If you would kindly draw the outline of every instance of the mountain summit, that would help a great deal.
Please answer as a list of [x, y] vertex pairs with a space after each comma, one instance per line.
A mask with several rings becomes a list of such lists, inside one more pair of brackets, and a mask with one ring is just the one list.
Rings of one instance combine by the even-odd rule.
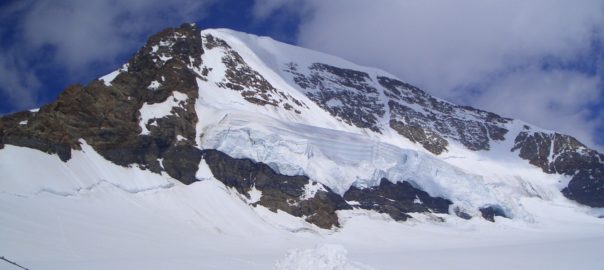
[[[16, 113], [0, 118], [0, 188], [2, 193], [27, 198], [47, 193], [65, 197], [76, 196], [107, 186], [132, 194], [185, 188], [193, 184], [220, 186], [237, 196], [221, 198], [224, 208], [231, 204], [225, 200], [240, 200], [253, 209], [267, 209], [263, 216], [282, 215], [304, 222], [304, 228], [345, 229], [341, 213], [364, 211], [382, 214], [393, 220], [404, 221], [422, 216], [437, 221], [486, 219], [492, 222], [504, 218], [531, 223], [540, 216], [542, 207], [527, 207], [525, 200], [537, 200], [548, 209], [557, 205], [588, 212], [590, 207], [604, 207], [604, 156], [569, 136], [471, 107], [457, 105], [432, 96], [384, 71], [361, 66], [336, 57], [256, 36], [223, 29], [202, 29], [186, 24], [157, 33], [122, 67], [85, 85], [71, 85], [53, 102], [38, 109]], [[252, 214], [245, 212], [240, 218], [253, 219]]]

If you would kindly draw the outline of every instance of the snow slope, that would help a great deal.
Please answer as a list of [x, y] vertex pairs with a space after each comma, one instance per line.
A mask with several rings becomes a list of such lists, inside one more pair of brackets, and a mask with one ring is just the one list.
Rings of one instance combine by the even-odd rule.
[[[248, 102], [236, 91], [221, 88], [215, 83], [224, 80], [227, 67], [221, 61], [227, 52], [222, 47], [206, 48], [202, 57], [203, 67], [212, 67], [208, 75], [208, 80], [198, 80], [199, 98], [196, 102], [196, 111], [200, 119], [197, 129], [198, 145], [206, 149], [216, 149], [238, 158], [247, 158], [267, 164], [280, 173], [291, 175], [304, 174], [342, 194], [352, 185], [359, 187], [376, 186], [383, 177], [393, 182], [410, 181], [433, 196], [441, 196], [452, 200], [457, 207], [473, 215], [479, 215], [478, 208], [490, 205], [497, 205], [503, 208], [509, 216], [530, 222], [534, 220], [533, 215], [518, 202], [519, 198], [536, 197], [553, 202], [583, 209], [562, 196], [559, 191], [568, 181], [568, 177], [543, 173], [540, 169], [519, 158], [516, 153], [511, 152], [514, 137], [526, 123], [516, 120], [510, 121], [505, 127], [510, 130], [503, 141], [492, 141], [490, 151], [472, 151], [450, 139], [449, 151], [437, 157], [399, 134], [387, 126], [387, 113], [382, 120], [384, 129], [381, 134], [346, 124], [316, 105], [292, 79], [284, 69], [288, 64], [295, 63], [302, 67], [317, 63], [324, 63], [341, 68], [352, 69], [368, 73], [375, 81], [378, 76], [395, 77], [379, 69], [363, 67], [336, 57], [275, 41], [266, 37], [259, 37], [226, 29], [209, 29], [201, 31], [203, 37], [211, 36], [225, 41], [252, 68], [278, 89], [294, 97], [309, 107], [300, 109], [301, 113], [297, 114], [279, 107], [261, 106]], [[383, 88], [374, 82], [374, 87], [383, 92]]]
[[[535, 223], [499, 218], [493, 223], [478, 219], [467, 221], [445, 214], [446, 223], [432, 221], [431, 216], [417, 215], [415, 220], [403, 223], [395, 222], [385, 215], [359, 210], [341, 211], [342, 229], [331, 231], [319, 229], [284, 213], [273, 213], [260, 206], [252, 208], [238, 193], [225, 187], [206, 171], [200, 169], [199, 176], [206, 180], [186, 186], [168, 177], [160, 176], [135, 168], [122, 168], [103, 160], [91, 149], [85, 146], [64, 166], [50, 166], [43, 174], [20, 165], [34, 160], [41, 165], [51, 163], [57, 158], [31, 149], [9, 146], [0, 153], [3, 173], [9, 171], [36, 182], [32, 183], [4, 177], [0, 185], [0, 254], [31, 269], [311, 269], [441, 269], [443, 264], [462, 269], [601, 269], [604, 265], [599, 258], [604, 238], [604, 222], [571, 207], [551, 204], [536, 198], [521, 199], [520, 203], [538, 215]], [[83, 171], [91, 172], [88, 179], [59, 186], [55, 183]], [[0, 269], [16, 269], [10, 265], [0, 263]]]
[[[73, 150], [71, 160], [63, 162], [55, 156], [32, 149], [7, 145], [0, 152], [0, 254], [31, 269], [440, 269], [444, 265], [454, 265], [456, 269], [604, 269], [600, 254], [604, 244], [604, 220], [598, 217], [600, 210], [581, 206], [563, 197], [559, 190], [567, 184], [568, 177], [546, 174], [511, 152], [514, 136], [527, 124], [514, 119], [505, 125], [510, 131], [504, 141], [492, 141], [490, 151], [472, 151], [452, 140], [446, 153], [437, 157], [388, 127], [389, 116], [387, 112], [378, 119], [382, 134], [348, 124], [323, 109], [307, 96], [307, 90], [300, 88], [284, 70], [291, 62], [305, 68], [316, 62], [365, 72], [374, 80], [379, 76], [395, 77], [381, 70], [359, 66], [339, 58], [255, 36], [224, 29], [202, 30], [204, 43], [209, 35], [222, 39], [253, 69], [284, 95], [300, 101], [291, 111], [281, 106], [263, 106], [249, 102], [239, 92], [221, 87], [228, 69], [223, 60], [228, 51], [223, 47], [204, 48], [202, 66], [188, 67], [199, 74], [207, 69], [206, 79], [198, 79], [199, 97], [194, 104], [198, 119], [195, 138], [198, 148], [220, 150], [231, 156], [266, 163], [281, 174], [294, 175], [304, 174], [342, 195], [350, 186], [364, 187], [375, 186], [384, 177], [393, 182], [408, 181], [432, 195], [446, 197], [466, 213], [479, 217], [478, 208], [491, 205], [501, 206], [511, 219], [496, 217], [495, 224], [478, 217], [466, 221], [454, 215], [412, 213], [414, 218], [406, 222], [395, 222], [387, 215], [358, 209], [338, 212], [342, 228], [326, 231], [283, 212], [272, 212], [262, 206], [251, 206], [262, 194], [256, 189], [248, 199], [216, 180], [203, 159], [196, 174], [199, 181], [187, 186], [165, 174], [155, 174], [136, 165], [122, 167], [107, 161], [82, 140], [82, 150]], [[142, 105], [140, 124], [144, 135], [149, 132], [144, 125], [173, 114], [173, 108], [181, 107], [187, 96], [172, 88], [173, 94], [166, 102]], [[125, 66], [101, 79], [108, 85], [129, 67]], [[384, 90], [376, 84], [379, 102], [386, 102]], [[147, 89], [154, 92], [160, 84], [156, 81]], [[309, 186], [304, 196], [313, 196], [314, 188]], [[0, 269], [14, 269], [0, 260]], [[332, 106], [342, 106], [334, 99]]]

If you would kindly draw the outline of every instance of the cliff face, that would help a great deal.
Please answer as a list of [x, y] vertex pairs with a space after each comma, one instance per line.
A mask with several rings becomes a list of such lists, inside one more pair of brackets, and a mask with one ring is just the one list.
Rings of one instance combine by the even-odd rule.
[[[194, 103], [198, 95], [195, 79], [200, 76], [189, 68], [201, 63], [200, 57], [203, 51], [199, 29], [185, 24], [181, 28], [165, 30], [151, 37], [146, 45], [126, 64], [120, 70], [118, 75], [109, 83], [97, 79], [86, 86], [76, 85], [67, 88], [54, 103], [45, 105], [35, 112], [22, 112], [5, 117], [0, 120], [0, 143], [34, 148], [49, 153], [57, 153], [64, 162], [70, 158], [72, 149], [79, 149], [79, 139], [83, 139], [107, 159], [119, 165], [139, 164], [143, 167], [155, 172], [165, 171], [175, 178], [185, 183], [195, 181], [194, 174], [200, 158], [199, 150], [195, 146], [195, 125], [198, 119], [194, 109]], [[178, 106], [172, 107], [168, 116], [139, 125], [142, 107], [165, 102], [171, 100]], [[179, 96], [173, 95], [173, 89], [178, 89]], [[157, 160], [164, 158], [163, 167]]]
[[[252, 118], [274, 117], [284, 121], [299, 122], [309, 126], [356, 132], [374, 140], [380, 140], [389, 134], [395, 134], [399, 140], [415, 144], [429, 152], [430, 161], [449, 151], [451, 145], [458, 145], [479, 155], [490, 151], [495, 145], [513, 141], [513, 146], [508, 153], [542, 169], [544, 173], [567, 175], [571, 182], [561, 192], [568, 198], [589, 206], [604, 207], [604, 156], [566, 135], [541, 131], [537, 128], [526, 126], [518, 132], [511, 130], [515, 120], [477, 109], [456, 105], [431, 96], [419, 89], [382, 72], [361, 68], [330, 58], [324, 63], [294, 55], [296, 51], [291, 46], [260, 39], [256, 47], [242, 45], [240, 40], [227, 36], [215, 36], [217, 32], [205, 32], [192, 25], [185, 24], [178, 28], [169, 28], [155, 35], [120, 69], [85, 86], [78, 85], [70, 86], [53, 102], [35, 111], [20, 112], [0, 118], [0, 148], [7, 144], [32, 148], [51, 154], [57, 154], [62, 161], [69, 161], [72, 150], [79, 150], [82, 139], [107, 160], [122, 166], [136, 165], [158, 174], [165, 173], [187, 185], [199, 180], [196, 173], [202, 160], [208, 165], [216, 179], [250, 199], [252, 190], [263, 195], [249, 204], [265, 206], [274, 211], [281, 210], [324, 228], [340, 225], [335, 211], [356, 208], [367, 209], [387, 214], [396, 220], [406, 220], [411, 212], [448, 213], [451, 205], [456, 205], [451, 212], [463, 217], [472, 216], [459, 209], [453, 195], [426, 190], [428, 180], [407, 176], [393, 168], [373, 173], [374, 186], [359, 185], [364, 178], [341, 180], [353, 183], [342, 191], [328, 185], [317, 171], [304, 164], [289, 164], [297, 173], [282, 171], [277, 163], [260, 161], [281, 146], [312, 159], [318, 153], [307, 149], [298, 151], [296, 143], [289, 145], [263, 146], [264, 155], [244, 157], [232, 148], [230, 153], [207, 148], [207, 143], [212, 124], [218, 126], [235, 110]], [[504, 207], [491, 207], [486, 204], [473, 206], [492, 220], [495, 215], [506, 216]], [[289, 53], [293, 55], [271, 67], [263, 57]], [[370, 156], [370, 162], [357, 164], [378, 164], [382, 156], [381, 147], [376, 147], [374, 153], [361, 153]], [[223, 112], [223, 121], [199, 110], [207, 107]], [[272, 138], [254, 138], [248, 130], [249, 138], [256, 144], [266, 143]], [[346, 155], [354, 157], [365, 150], [350, 148]], [[266, 51], [271, 45], [282, 50], [277, 52]], [[305, 134], [298, 132], [296, 136], [311, 136], [316, 130]], [[397, 161], [398, 166], [407, 161]], [[348, 161], [340, 164], [354, 164]]]
[[516, 137], [514, 147], [511, 151], [518, 151], [520, 157], [526, 160], [531, 164], [540, 167], [545, 173], [554, 173], [566, 175], [572, 177], [567, 187], [562, 190], [563, 194], [569, 198], [583, 204], [595, 207], [604, 207], [604, 180], [603, 176], [604, 170], [604, 156], [596, 151], [588, 148], [571, 136], [555, 133], [532, 132], [528, 126]]

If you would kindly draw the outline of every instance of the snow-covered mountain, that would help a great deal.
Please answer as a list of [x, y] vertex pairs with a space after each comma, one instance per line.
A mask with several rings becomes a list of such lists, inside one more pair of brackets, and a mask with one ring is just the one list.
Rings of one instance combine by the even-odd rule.
[[[603, 246], [604, 222], [597, 217], [604, 204], [604, 156], [568, 136], [496, 114], [440, 100], [382, 70], [360, 66], [340, 58], [256, 36], [224, 29], [201, 30], [190, 24], [156, 33], [123, 67], [84, 86], [74, 85], [65, 90], [55, 102], [36, 109], [0, 118], [0, 243], [0, 253], [40, 266], [97, 269], [138, 267], [166, 269], [195, 267], [196, 259], [183, 259], [144, 263], [148, 255], [171, 246], [183, 250], [184, 258], [201, 258], [212, 263], [203, 268], [267, 268], [267, 263], [282, 247], [303, 246], [327, 239], [357, 250], [372, 247], [390, 254], [417, 246], [400, 244], [406, 240], [419, 246], [433, 234], [450, 236], [481, 235], [504, 246], [512, 241], [538, 242], [591, 237], [590, 248]], [[304, 258], [320, 252], [325, 260], [349, 269], [369, 269], [367, 265], [346, 261], [340, 246], [325, 245], [313, 250], [295, 251], [275, 264], [276, 269], [316, 268]], [[480, 241], [444, 240], [444, 246], [474, 248]], [[373, 265], [397, 270], [396, 260], [364, 259]], [[198, 253], [225, 255], [234, 250], [235, 262], [219, 257], [210, 259]], [[121, 266], [114, 254], [129, 253]], [[591, 257], [583, 258], [588, 268], [598, 264]], [[194, 243], [217, 243], [215, 249]], [[58, 241], [58, 250], [43, 251]], [[421, 226], [420, 232], [411, 230], [409, 226]], [[164, 245], [152, 244], [156, 236]], [[554, 253], [567, 249], [564, 243]], [[534, 237], [529, 231], [543, 232]]]

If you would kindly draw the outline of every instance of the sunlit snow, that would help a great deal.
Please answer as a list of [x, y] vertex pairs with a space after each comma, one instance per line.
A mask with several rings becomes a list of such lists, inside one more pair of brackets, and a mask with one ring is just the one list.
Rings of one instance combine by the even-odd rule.
[[[196, 177], [199, 181], [187, 186], [163, 173], [158, 175], [133, 164], [127, 167], [118, 166], [106, 160], [84, 141], [69, 161], [63, 162], [57, 157], [34, 149], [5, 145], [0, 154], [0, 255], [31, 269], [410, 269], [483, 269], [498, 270], [521, 269], [604, 269], [601, 252], [604, 247], [604, 219], [598, 218], [603, 211], [578, 205], [562, 196], [559, 190], [568, 181], [568, 177], [546, 174], [510, 152], [514, 137], [525, 123], [515, 120], [507, 127], [510, 131], [505, 141], [493, 142], [490, 151], [473, 152], [452, 141], [448, 152], [436, 157], [388, 128], [379, 134], [344, 124], [316, 105], [282, 70], [287, 63], [295, 62], [303, 66], [318, 62], [367, 72], [373, 78], [379, 75], [395, 77], [383, 71], [359, 66], [339, 58], [277, 42], [273, 40], [223, 29], [201, 31], [225, 40], [251, 68], [258, 71], [271, 85], [308, 105], [298, 107], [300, 114], [279, 107], [261, 106], [247, 102], [238, 92], [221, 88], [215, 83], [224, 80], [226, 68], [222, 60], [225, 52], [222, 48], [204, 49], [201, 67], [189, 67], [196, 71], [209, 67], [206, 80], [198, 79], [199, 99], [193, 100], [176, 88], [165, 102], [151, 104], [145, 103], [140, 110], [141, 135], [148, 135], [155, 120], [174, 115], [174, 109], [193, 101], [198, 118], [195, 140], [197, 147], [217, 149], [234, 157], [263, 162], [282, 174], [307, 176], [341, 194], [352, 185], [363, 187], [377, 185], [383, 176], [394, 182], [409, 181], [434, 196], [443, 196], [474, 217], [466, 221], [454, 215], [411, 213], [413, 219], [397, 223], [387, 215], [359, 209], [338, 212], [341, 228], [326, 231], [282, 211], [273, 212], [262, 206], [250, 205], [262, 199], [262, 193], [254, 187], [247, 198], [216, 180], [205, 160], [201, 159]], [[504, 209], [512, 218], [496, 217], [495, 224], [482, 219], [477, 208], [494, 203]], [[323, 186], [311, 183], [305, 186], [304, 198], [312, 198]], [[108, 86], [127, 65], [99, 79]], [[151, 90], [162, 85], [163, 78], [148, 85]], [[0, 270], [12, 267], [0, 261]], [[387, 125], [387, 114], [380, 121]]]

